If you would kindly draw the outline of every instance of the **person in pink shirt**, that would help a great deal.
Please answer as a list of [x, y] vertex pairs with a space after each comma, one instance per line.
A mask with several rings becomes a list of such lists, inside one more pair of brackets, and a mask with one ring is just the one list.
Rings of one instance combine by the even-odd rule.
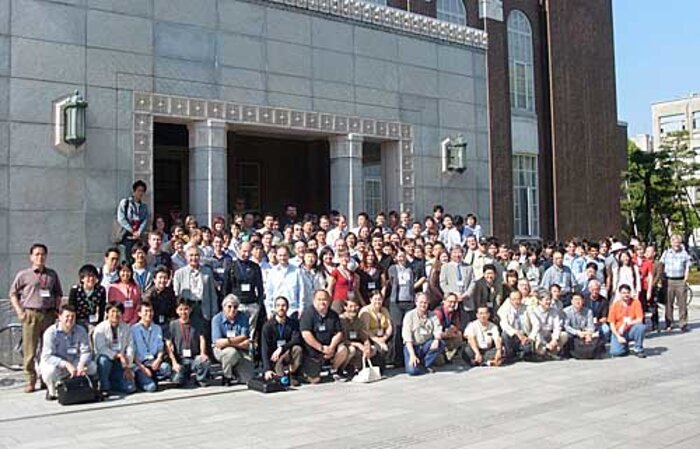
[[121, 303], [124, 307], [124, 311], [122, 315], [122, 321], [131, 325], [139, 321], [138, 311], [141, 303], [141, 292], [139, 287], [133, 279], [133, 269], [127, 264], [122, 264], [118, 270], [119, 278], [118, 282], [111, 284], [107, 292], [107, 301]]

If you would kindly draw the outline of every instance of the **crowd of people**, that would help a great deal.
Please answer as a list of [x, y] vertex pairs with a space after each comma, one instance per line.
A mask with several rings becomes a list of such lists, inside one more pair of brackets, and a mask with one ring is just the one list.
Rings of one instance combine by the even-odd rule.
[[417, 221], [407, 212], [356, 216], [353, 229], [341, 213], [299, 216], [296, 205], [287, 205], [280, 217], [267, 213], [257, 218], [240, 199], [229, 221], [219, 216], [207, 227], [191, 216], [152, 217], [143, 199], [147, 185], [137, 180], [132, 194], [117, 206], [113, 247], [106, 249], [102, 264], [82, 266], [66, 298], [57, 272], [47, 267], [48, 248], [40, 242], [30, 247], [31, 266], [17, 273], [10, 290], [11, 303], [23, 327], [24, 368], [28, 378], [25, 392], [34, 392], [39, 380], [47, 386], [47, 399], [56, 398], [56, 383], [70, 376], [93, 375], [102, 394], [156, 391], [160, 381], [182, 386], [212, 384], [212, 367], [220, 364], [222, 384], [244, 383], [258, 375], [268, 381], [285, 378], [293, 385], [321, 382], [323, 375], [339, 380], [352, 379], [368, 359], [381, 368], [403, 367], [410, 376], [430, 372], [442, 365], [496, 366], [521, 361], [546, 361], [572, 357], [584, 359], [631, 354], [644, 358], [644, 335], [660, 329], [658, 302], [665, 302], [665, 329], [671, 332], [674, 322], [674, 302], [678, 304], [680, 331], [687, 332], [686, 285], [691, 259], [678, 236], [671, 237], [671, 246], [658, 258], [655, 247], [632, 238], [628, 245], [608, 237], [595, 241], [572, 239], [563, 244], [522, 242], [515, 246], [484, 235], [475, 215], [452, 216], [436, 205], [431, 215]]

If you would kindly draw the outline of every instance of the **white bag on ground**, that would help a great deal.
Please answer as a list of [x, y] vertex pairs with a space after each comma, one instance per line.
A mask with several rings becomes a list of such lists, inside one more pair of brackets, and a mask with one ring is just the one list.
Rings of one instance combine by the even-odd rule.
[[377, 381], [381, 379], [381, 373], [379, 367], [374, 367], [370, 360], [364, 357], [363, 358], [363, 369], [358, 372], [352, 381], [358, 383], [369, 383]]

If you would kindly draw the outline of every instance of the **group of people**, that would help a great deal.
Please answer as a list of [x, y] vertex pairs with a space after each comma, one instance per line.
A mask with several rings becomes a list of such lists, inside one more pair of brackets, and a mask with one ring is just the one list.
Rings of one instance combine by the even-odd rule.
[[221, 383], [247, 382], [258, 373], [266, 380], [285, 378], [292, 384], [320, 382], [324, 373], [339, 380], [352, 378], [368, 359], [381, 368], [402, 366], [409, 375], [425, 374], [444, 364], [495, 366], [520, 360], [541, 361], [573, 357], [585, 359], [632, 354], [643, 358], [647, 319], [652, 330], [659, 330], [658, 299], [666, 303], [665, 327], [672, 330], [674, 303], [678, 303], [680, 329], [687, 332], [686, 285], [691, 259], [678, 236], [671, 237], [671, 245], [658, 259], [654, 246], [632, 239], [627, 246], [611, 239], [592, 241], [572, 239], [563, 245], [520, 243], [516, 248], [485, 236], [474, 215], [452, 216], [436, 205], [431, 215], [418, 222], [407, 212], [357, 216], [352, 229], [343, 214], [298, 217], [295, 205], [287, 205], [281, 218], [267, 213], [259, 220], [242, 206], [229, 221], [218, 216], [209, 227], [199, 225], [195, 217], [169, 217], [175, 222], [168, 228], [165, 217], [152, 218], [143, 198], [147, 185], [137, 180], [132, 195], [117, 206], [115, 246], [106, 249], [101, 266], [83, 265], [66, 301], [57, 272], [46, 266], [48, 248], [39, 242], [30, 248], [31, 267], [18, 272], [10, 290], [10, 299], [23, 328], [24, 368], [29, 379], [24, 391], [33, 392], [38, 382], [37, 365], [49, 399], [56, 398], [56, 383], [69, 376], [94, 375], [102, 394], [156, 391], [159, 382], [210, 384], [213, 363], [221, 366]]

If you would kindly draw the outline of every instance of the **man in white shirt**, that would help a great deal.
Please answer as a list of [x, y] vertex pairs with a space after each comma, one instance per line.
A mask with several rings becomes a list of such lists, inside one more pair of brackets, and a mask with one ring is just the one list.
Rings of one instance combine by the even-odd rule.
[[503, 359], [502, 340], [499, 333], [498, 328], [495, 324], [489, 321], [490, 317], [489, 307], [481, 306], [477, 310], [477, 320], [471, 322], [465, 330], [464, 336], [467, 340], [468, 344], [465, 348], [464, 355], [465, 360], [473, 366], [501, 366]]
[[461, 246], [461, 236], [458, 230], [454, 226], [452, 218], [449, 214], [444, 216], [443, 221], [443, 228], [439, 234], [439, 239], [445, 246], [448, 251], [457, 246]]
[[265, 291], [266, 295], [265, 303], [268, 314], [268, 318], [271, 318], [274, 310], [274, 300], [281, 296], [287, 298], [289, 302], [289, 315], [294, 314], [296, 312], [300, 315], [304, 309], [305, 305], [302, 300], [305, 298], [304, 283], [298, 267], [289, 264], [289, 250], [284, 246], [277, 247], [276, 254], [278, 264], [270, 269], [267, 276]]

